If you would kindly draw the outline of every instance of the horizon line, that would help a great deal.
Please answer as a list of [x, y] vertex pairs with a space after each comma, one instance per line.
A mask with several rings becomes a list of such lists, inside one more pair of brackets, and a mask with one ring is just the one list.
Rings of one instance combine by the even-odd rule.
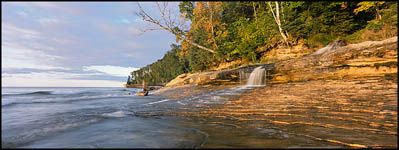
[[[12, 87], [10, 88], [17, 87], [21, 87], [36, 88], [45, 87], [45, 88], [60, 87], [68, 87], [73, 88], [77, 86], [2, 86], [3, 89], [3, 87], [6, 88]], [[99, 87], [108, 87], [106, 86], [96, 86]], [[82, 88], [89, 88], [87, 87], [83, 87], [82, 85]], [[113, 86], [108, 86], [111, 87]], [[119, 86], [122, 87], [124, 86]], [[94, 87], [93, 85], [92, 87]], [[115, 85], [114, 87], [116, 87]]]

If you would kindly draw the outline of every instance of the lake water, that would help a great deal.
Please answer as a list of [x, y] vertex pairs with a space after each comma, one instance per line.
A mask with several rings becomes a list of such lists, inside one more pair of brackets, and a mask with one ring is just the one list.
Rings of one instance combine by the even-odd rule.
[[139, 90], [134, 88], [86, 88], [78, 87], [74, 88], [54, 87], [49, 88], [7, 87], [2, 87], [2, 97], [1, 101], [2, 107], [2, 148], [12, 148], [16, 147], [29, 148], [73, 148], [75, 147], [84, 148], [159, 148], [184, 147], [193, 148], [201, 146], [205, 139], [205, 135], [195, 129], [180, 127], [165, 116], [151, 117], [141, 117], [137, 114], [141, 112], [164, 111], [152, 106], [169, 100], [161, 97], [151, 95], [144, 97], [135, 95], [135, 92]]
[[[136, 96], [135, 92], [141, 89], [128, 88], [2, 88], [2, 148], [322, 148], [377, 147], [388, 148], [397, 147], [397, 91], [397, 84], [392, 84], [387, 81], [378, 86], [375, 82], [364, 84], [358, 84], [354, 81], [346, 82], [318, 81], [301, 83], [281, 84], [270, 86], [239, 86], [204, 92], [176, 99], [167, 99], [151, 93], [147, 96]], [[373, 93], [373, 97], [365, 97], [357, 92]], [[341, 88], [343, 83], [347, 88], [343, 94]], [[379, 86], [377, 90], [366, 87]], [[176, 88], [175, 93], [185, 92]], [[349, 88], [356, 88], [351, 92]], [[330, 91], [336, 94], [325, 93]], [[329, 86], [317, 86], [326, 84]]]

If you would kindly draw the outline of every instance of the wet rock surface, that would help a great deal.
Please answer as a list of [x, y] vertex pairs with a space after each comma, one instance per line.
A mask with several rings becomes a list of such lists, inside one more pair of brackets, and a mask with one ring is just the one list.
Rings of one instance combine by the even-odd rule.
[[[207, 134], [207, 139], [201, 147], [206, 148], [221, 148], [238, 147], [261, 148], [397, 148], [397, 126], [398, 99], [397, 90], [397, 37], [381, 41], [371, 41], [339, 47], [319, 54], [306, 56], [272, 64], [266, 67], [270, 76], [267, 76], [267, 86], [253, 87], [244, 87], [237, 84], [222, 84], [222, 86], [202, 85], [188, 85], [161, 90], [157, 94], [174, 100], [154, 106], [162, 110], [169, 110], [158, 112], [160, 116], [178, 116], [176, 122], [183, 126], [197, 129]], [[203, 83], [214, 83], [209, 81]]]
[[208, 136], [202, 147], [207, 148], [249, 147], [254, 148], [397, 148], [397, 78], [389, 79], [378, 77], [367, 77], [365, 78], [334, 80], [323, 80], [277, 84], [273, 84], [263, 87], [239, 87], [228, 88], [211, 91], [202, 91], [203, 89], [192, 87], [200, 94], [194, 94], [181, 99], [172, 100], [155, 106], [161, 110], [169, 111], [158, 111], [157, 116], [177, 116], [176, 122], [185, 127], [197, 129], [207, 134]]
[[[202, 113], [203, 114], [218, 116], [221, 118], [229, 118], [238, 126], [250, 128], [260, 127], [263, 128], [272, 125], [285, 130], [288, 136], [301, 137], [315, 141], [324, 142], [329, 142], [331, 146], [354, 147], [397, 147], [397, 82], [393, 80], [387, 80], [379, 78], [363, 78], [352, 80], [338, 80], [314, 81], [272, 85], [262, 88], [258, 88], [239, 97], [238, 99], [219, 107], [210, 109]], [[300, 143], [292, 143], [292, 146], [300, 146]]]

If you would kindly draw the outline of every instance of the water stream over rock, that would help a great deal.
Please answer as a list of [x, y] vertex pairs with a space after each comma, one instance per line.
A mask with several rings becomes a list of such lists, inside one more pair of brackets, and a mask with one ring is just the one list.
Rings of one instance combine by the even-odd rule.
[[255, 68], [252, 73], [251, 73], [247, 82], [247, 85], [265, 85], [266, 83], [265, 77], [266, 73], [266, 70], [262, 67], [264, 66], [260, 66], [256, 68]]

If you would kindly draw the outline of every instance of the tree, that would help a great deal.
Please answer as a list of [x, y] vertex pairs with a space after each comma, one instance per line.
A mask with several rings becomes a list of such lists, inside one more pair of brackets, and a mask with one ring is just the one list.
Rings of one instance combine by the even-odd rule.
[[181, 14], [186, 18], [192, 20], [193, 16], [194, 4], [194, 2], [184, 1], [182, 2], [180, 2], [179, 5], [179, 9]]
[[[180, 74], [189, 72], [191, 70], [187, 70], [188, 67], [185, 59], [180, 59], [178, 54], [181, 50], [180, 49], [181, 47], [177, 45], [173, 44], [171, 46], [171, 50], [170, 50], [164, 55], [162, 59], [160, 59], [153, 63], [141, 68], [138, 70], [132, 72], [134, 79], [133, 83], [140, 84], [144, 79], [146, 83], [154, 85], [155, 84], [163, 84], [171, 80]], [[205, 51], [201, 51], [199, 52], [204, 52], [205, 54]]]
[[[215, 53], [215, 50], [208, 48], [197, 43], [185, 37], [185, 32], [184, 34], [185, 28], [185, 27], [186, 18], [180, 19], [177, 23], [176, 18], [171, 20], [172, 16], [171, 11], [167, 8], [167, 4], [166, 2], [161, 6], [160, 7], [159, 3], [156, 3], [158, 7], [158, 9], [161, 15], [161, 19], [156, 19], [152, 17], [145, 12], [139, 3], [137, 3], [139, 8], [139, 12], [135, 14], [139, 16], [143, 19], [142, 20], [156, 25], [161, 29], [165, 30], [171, 33], [176, 36], [177, 41], [183, 40], [184, 41], [203, 50], [205, 50], [212, 53]], [[157, 30], [155, 29], [148, 29], [151, 30]]]
[[366, 2], [361, 2], [357, 4], [358, 8], [357, 8], [353, 11], [355, 14], [359, 14], [358, 13], [363, 11], [367, 11], [372, 8], [375, 8], [376, 12], [376, 19], [381, 19], [380, 6], [386, 2], [382, 1], [364, 1]]
[[279, 11], [280, 7], [279, 6], [279, 2], [275, 1], [275, 11], [277, 12], [274, 12], [272, 7], [271, 2], [267, 2], [267, 3], [269, 6], [273, 16], [278, 26], [280, 33], [284, 40], [287, 45], [289, 45], [286, 33], [285, 34], [281, 27], [280, 15]]
[[191, 32], [187, 35], [192, 36], [192, 32], [195, 32], [203, 31], [203, 35], [206, 35], [202, 38], [208, 39], [204, 43], [200, 43], [210, 47], [211, 47], [216, 50], [218, 49], [218, 45], [215, 36], [217, 36], [221, 33], [216, 31], [223, 29], [221, 28], [223, 28], [221, 24], [221, 2], [196, 2], [196, 6], [193, 11], [193, 15], [195, 16], [192, 17]]

